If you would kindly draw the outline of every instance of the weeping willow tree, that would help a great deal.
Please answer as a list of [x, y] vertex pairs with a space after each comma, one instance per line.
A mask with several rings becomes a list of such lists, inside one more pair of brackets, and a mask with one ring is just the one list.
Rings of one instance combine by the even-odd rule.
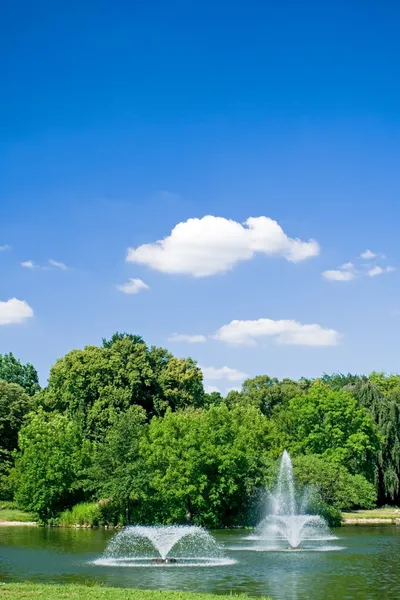
[[381, 448], [377, 455], [376, 474], [378, 493], [378, 504], [400, 503], [400, 387], [380, 386], [378, 381], [369, 380], [352, 386], [352, 390], [361, 405], [369, 410], [378, 428], [381, 438]]

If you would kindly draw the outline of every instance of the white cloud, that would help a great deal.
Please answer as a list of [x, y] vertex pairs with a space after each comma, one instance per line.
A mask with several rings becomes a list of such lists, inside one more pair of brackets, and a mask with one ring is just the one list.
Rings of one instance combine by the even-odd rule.
[[221, 327], [212, 337], [222, 342], [233, 345], [256, 345], [260, 338], [272, 337], [276, 343], [280, 344], [314, 346], [331, 346], [339, 344], [340, 334], [332, 329], [325, 329], [317, 324], [308, 324], [304, 325], [294, 320], [285, 320], [259, 319], [257, 320], [234, 320], [230, 323]]
[[322, 273], [322, 275], [325, 279], [333, 281], [349, 281], [355, 278], [355, 274], [353, 271], [349, 270], [327, 270]]
[[365, 264], [361, 263], [359, 259], [370, 260], [374, 259], [378, 257], [385, 258], [385, 255], [381, 253], [377, 254], [367, 249], [357, 258], [357, 266], [351, 262], [344, 263], [342, 266], [337, 269], [324, 271], [322, 275], [325, 279], [333, 281], [348, 281], [352, 280], [356, 277], [366, 277], [364, 276], [374, 277], [385, 273], [389, 273], [396, 270], [394, 267], [390, 266], [383, 267], [369, 263]]
[[175, 333], [168, 338], [169, 343], [170, 342], [174, 342], [195, 343], [203, 343], [207, 341], [207, 340], [206, 336], [202, 335], [179, 334]]
[[360, 258], [364, 259], [365, 260], [370, 260], [376, 258], [378, 255], [370, 250], [368, 249], [365, 250], [365, 251], [360, 254]]
[[3, 245], [0, 245], [0, 252], [9, 250], [12, 248], [8, 245], [7, 244]]
[[292, 262], [298, 262], [320, 254], [319, 244], [315, 240], [303, 241], [288, 237], [277, 222], [267, 217], [248, 218], [244, 224], [224, 218], [209, 215], [202, 218], [192, 218], [177, 224], [165, 239], [128, 249], [126, 261], [141, 264], [162, 272], [174, 274], [187, 274], [196, 277], [204, 277], [231, 270], [239, 261], [251, 260], [257, 253], [282, 256]]
[[63, 263], [52, 259], [48, 259], [48, 263], [52, 266], [56, 268], [58, 268], [65, 271], [69, 269], [69, 267]]
[[142, 291], [150, 289], [149, 286], [140, 279], [136, 279], [130, 278], [127, 283], [116, 285], [118, 290], [126, 294], [137, 294]]
[[39, 268], [39, 265], [36, 265], [33, 261], [29, 260], [28, 261], [24, 261], [20, 263], [20, 266], [24, 268], [34, 269], [35, 268]]
[[207, 367], [198, 365], [202, 371], [205, 379], [210, 380], [225, 380], [233, 382], [236, 381], [242, 381], [248, 377], [247, 374], [236, 369], [233, 369], [226, 366], [220, 368], [212, 367]]
[[374, 266], [376, 267], [373, 267], [367, 272], [368, 276], [373, 277], [387, 273], [388, 273], [392, 272], [396, 270], [394, 267], [390, 266], [382, 267], [378, 266]]
[[216, 393], [220, 393], [222, 396], [222, 393], [220, 389], [218, 387], [210, 385], [206, 385], [204, 388], [206, 393], [210, 394], [216, 392]]
[[7, 301], [0, 301], [0, 325], [16, 324], [24, 322], [27, 319], [33, 317], [33, 310], [26, 301], [21, 301], [16, 298], [12, 298]]

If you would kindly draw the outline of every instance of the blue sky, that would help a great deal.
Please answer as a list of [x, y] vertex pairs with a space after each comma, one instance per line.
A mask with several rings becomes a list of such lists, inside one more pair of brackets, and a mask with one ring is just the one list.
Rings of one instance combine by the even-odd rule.
[[[0, 57], [3, 89], [0, 99], [0, 246], [10, 246], [0, 251], [0, 353], [12, 351], [24, 361], [34, 362], [45, 384], [51, 363], [71, 349], [97, 343], [117, 330], [140, 333], [148, 343], [165, 346], [181, 357], [190, 355], [208, 370], [207, 384], [225, 391], [240, 384], [241, 374], [301, 377], [336, 371], [399, 370], [397, 353], [400, 324], [399, 274], [400, 102], [398, 25], [400, 9], [392, 2], [270, 2], [104, 2], [7, 2], [0, 7]], [[304, 246], [309, 257], [294, 261], [292, 238], [317, 241], [318, 246]], [[276, 241], [272, 221], [256, 221], [258, 234], [244, 222], [263, 216], [278, 222], [282, 232]], [[133, 279], [140, 280], [138, 293], [127, 294], [117, 288]], [[199, 342], [169, 341], [173, 334], [204, 336]], [[351, 261], [352, 265], [338, 270], [351, 275], [325, 274]], [[164, 245], [135, 250], [168, 237]], [[358, 258], [367, 249], [378, 256], [366, 259]], [[198, 277], [205, 264], [215, 272]], [[134, 262], [126, 262], [128, 247], [133, 249]], [[183, 236], [169, 235], [178, 223]], [[203, 222], [205, 215], [222, 218]], [[221, 330], [235, 320], [240, 323]]]

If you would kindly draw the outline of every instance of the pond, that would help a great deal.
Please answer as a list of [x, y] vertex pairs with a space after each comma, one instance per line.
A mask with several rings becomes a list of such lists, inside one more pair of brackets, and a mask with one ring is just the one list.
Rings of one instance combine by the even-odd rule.
[[245, 551], [247, 532], [237, 530], [213, 532], [218, 541], [225, 546], [227, 556], [237, 562], [223, 566], [203, 567], [191, 567], [187, 566], [136, 568], [93, 565], [93, 561], [99, 558], [114, 533], [106, 530], [62, 529], [48, 529], [32, 527], [0, 527], [0, 582], [29, 580], [34, 582], [99, 584], [111, 586], [222, 593], [246, 593], [252, 596], [270, 595], [273, 600], [360, 600], [373, 599], [398, 600], [400, 596], [400, 527], [386, 526], [346, 526], [335, 532], [339, 539], [335, 542], [342, 550], [310, 552], [263, 552]]

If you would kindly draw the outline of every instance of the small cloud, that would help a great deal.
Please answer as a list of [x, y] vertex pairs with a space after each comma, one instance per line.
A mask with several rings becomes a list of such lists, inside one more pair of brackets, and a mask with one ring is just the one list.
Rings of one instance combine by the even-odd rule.
[[131, 295], [140, 293], [142, 291], [150, 289], [149, 286], [140, 279], [130, 278], [127, 283], [116, 285], [118, 290], [126, 294], [130, 294]]
[[0, 245], [0, 252], [10, 250], [11, 248], [12, 247], [6, 244], [4, 245]]
[[369, 260], [373, 259], [377, 257], [377, 254], [368, 249], [365, 250], [365, 251], [360, 254], [360, 258], [364, 259], [365, 260]]
[[190, 344], [197, 343], [203, 343], [207, 341], [207, 337], [203, 335], [199, 335], [181, 334], [173, 333], [168, 339], [169, 342], [175, 342], [192, 343]]
[[29, 318], [33, 318], [34, 314], [32, 309], [26, 301], [22, 301], [16, 298], [12, 298], [6, 301], [0, 301], [0, 325], [18, 324], [22, 323]]
[[355, 274], [353, 271], [349, 270], [327, 270], [322, 273], [322, 275], [325, 279], [333, 281], [349, 281], [355, 278]]
[[376, 267], [371, 268], [367, 273], [369, 277], [373, 277], [392, 272], [396, 270], [395, 268], [391, 266], [384, 267], [378, 266], [374, 266]]
[[33, 261], [29, 260], [28, 261], [24, 261], [20, 263], [20, 266], [24, 268], [32, 269], [39, 268], [39, 265], [36, 265]]
[[340, 268], [340, 269], [345, 270], [353, 270], [355, 269], [355, 265], [351, 262], [346, 262], [348, 263], [344, 263]]
[[63, 263], [52, 259], [48, 259], [48, 263], [52, 266], [61, 270], [63, 270], [65, 271], [69, 269], [69, 267]]
[[240, 345], [248, 346], [257, 345], [259, 340], [265, 338], [272, 338], [277, 344], [311, 346], [333, 346], [338, 344], [341, 336], [338, 332], [332, 329], [326, 329], [317, 324], [302, 324], [293, 320], [277, 320], [262, 318], [257, 320], [234, 320], [218, 329], [212, 337], [212, 338], [227, 344], [239, 346]]
[[202, 371], [205, 379], [210, 380], [217, 380], [238, 381], [242, 381], [248, 377], [247, 374], [236, 369], [230, 368], [226, 366], [218, 368], [214, 367], [207, 367], [198, 365]]

